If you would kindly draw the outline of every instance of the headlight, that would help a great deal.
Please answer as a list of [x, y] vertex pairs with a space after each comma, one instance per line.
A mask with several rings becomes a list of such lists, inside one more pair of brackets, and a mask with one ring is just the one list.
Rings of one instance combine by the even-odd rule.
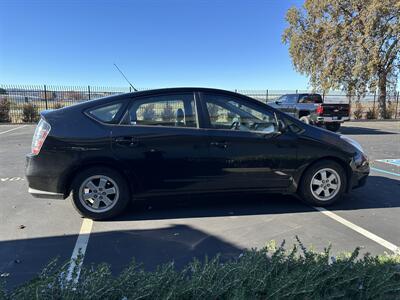
[[364, 151], [361, 145], [356, 141], [346, 136], [342, 135], [339, 137], [345, 141], [350, 144], [362, 153], [364, 153]]

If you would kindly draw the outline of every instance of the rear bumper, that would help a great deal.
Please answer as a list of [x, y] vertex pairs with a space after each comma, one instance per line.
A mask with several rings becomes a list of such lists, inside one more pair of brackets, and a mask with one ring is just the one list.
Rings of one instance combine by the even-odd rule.
[[34, 189], [30, 187], [29, 187], [28, 191], [33, 197], [37, 198], [41, 198], [60, 199], [64, 199], [65, 197], [63, 193], [59, 193], [51, 192], [40, 190]]
[[38, 198], [44, 198], [61, 199], [66, 198], [65, 191], [65, 187], [62, 181], [63, 175], [66, 171], [65, 164], [65, 159], [63, 160], [55, 155], [41, 153], [37, 156], [29, 154], [26, 157], [26, 166], [25, 173], [29, 188], [29, 193]]
[[316, 118], [316, 122], [319, 123], [330, 123], [337, 122], [342, 123], [350, 120], [350, 117], [336, 117], [338, 118], [330, 117], [320, 117], [320, 116]]

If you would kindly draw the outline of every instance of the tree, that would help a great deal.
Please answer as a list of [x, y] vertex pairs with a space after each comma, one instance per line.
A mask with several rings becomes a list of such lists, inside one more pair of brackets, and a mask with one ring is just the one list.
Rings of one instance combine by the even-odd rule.
[[161, 114], [161, 119], [166, 122], [170, 122], [174, 120], [175, 118], [175, 113], [174, 113], [172, 105], [169, 103], [167, 103], [164, 108]]
[[6, 95], [7, 93], [7, 92], [4, 88], [0, 88], [0, 95]]
[[4, 99], [0, 99], [0, 123], [3, 122], [10, 122], [10, 103], [7, 98], [2, 98]]
[[308, 75], [313, 88], [325, 90], [340, 88], [346, 91], [348, 95], [365, 95], [367, 90], [379, 89], [379, 105], [381, 116], [386, 116], [386, 94], [388, 89], [396, 84], [400, 66], [400, 1], [396, 0], [306, 0], [302, 8], [290, 8], [286, 15], [288, 26], [284, 32], [282, 38], [283, 42], [289, 45], [289, 52], [296, 70], [303, 74]]

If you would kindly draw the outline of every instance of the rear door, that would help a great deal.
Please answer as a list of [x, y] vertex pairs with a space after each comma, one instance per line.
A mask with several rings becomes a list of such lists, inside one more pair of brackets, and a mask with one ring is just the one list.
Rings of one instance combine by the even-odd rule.
[[140, 190], [145, 193], [167, 194], [172, 193], [185, 193], [205, 189], [207, 180], [205, 162], [208, 152], [208, 140], [204, 130], [199, 129], [194, 93], [176, 93], [174, 94], [163, 94], [133, 99], [123, 119], [122, 124], [113, 128], [112, 135], [112, 147], [114, 154], [118, 160], [131, 175], [131, 180], [140, 183]]

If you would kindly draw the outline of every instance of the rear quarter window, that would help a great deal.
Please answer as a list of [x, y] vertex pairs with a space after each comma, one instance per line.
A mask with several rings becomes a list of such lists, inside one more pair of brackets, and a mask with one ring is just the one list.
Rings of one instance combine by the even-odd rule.
[[306, 94], [308, 95], [304, 95], [300, 96], [299, 103], [314, 103], [316, 104], [323, 103], [323, 101], [321, 95], [317, 94]]
[[93, 108], [88, 111], [88, 114], [98, 120], [105, 123], [112, 123], [120, 110], [122, 106], [122, 103], [116, 103], [108, 105], [94, 108]]

